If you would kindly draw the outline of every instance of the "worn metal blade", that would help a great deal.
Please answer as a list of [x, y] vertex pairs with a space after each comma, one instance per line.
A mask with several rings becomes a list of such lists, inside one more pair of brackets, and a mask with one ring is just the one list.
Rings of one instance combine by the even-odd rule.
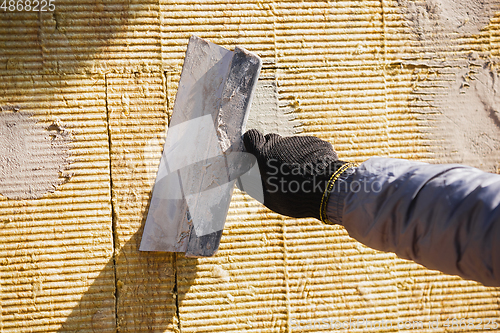
[[237, 46], [233, 52], [194, 36], [189, 41], [174, 107], [152, 196], [140, 247], [140, 251], [156, 251], [185, 252], [187, 256], [211, 256], [217, 251], [219, 244], [236, 178], [249, 163], [242, 156], [243, 149], [242, 136], [250, 107], [253, 92], [260, 72], [261, 62], [259, 57]]

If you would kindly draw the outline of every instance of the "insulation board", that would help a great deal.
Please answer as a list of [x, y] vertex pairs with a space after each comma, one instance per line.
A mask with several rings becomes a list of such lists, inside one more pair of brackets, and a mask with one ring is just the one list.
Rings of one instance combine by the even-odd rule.
[[[38, 199], [0, 199], [3, 238], [0, 244], [2, 310], [0, 320], [2, 332], [113, 332], [117, 328], [119, 332], [295, 332], [297, 322], [364, 320], [392, 322], [396, 327], [378, 331], [398, 331], [397, 322], [440, 321], [440, 328], [404, 328], [409, 332], [443, 332], [452, 329], [443, 326], [447, 319], [462, 318], [483, 321], [500, 317], [499, 290], [429, 270], [390, 254], [370, 250], [349, 237], [343, 227], [323, 225], [314, 219], [288, 219], [273, 213], [236, 189], [217, 257], [196, 260], [166, 253], [138, 253], [138, 247], [163, 143], [162, 135], [171, 114], [188, 39], [193, 34], [232, 50], [237, 43], [263, 58], [262, 83], [278, 102], [269, 104], [292, 114], [300, 135], [314, 134], [332, 143], [342, 159], [359, 163], [373, 155], [414, 159], [423, 161], [468, 163], [493, 173], [499, 166], [497, 112], [487, 113], [480, 100], [498, 106], [498, 95], [493, 90], [500, 54], [500, 11], [497, 1], [469, 2], [433, 1], [280, 1], [276, 2], [207, 0], [79, 2], [57, 0], [55, 12], [0, 12], [0, 105], [19, 105], [47, 128], [56, 119], [72, 132], [70, 177]], [[440, 23], [441, 14], [452, 18], [448, 26]], [[310, 326], [300, 332], [329, 331]], [[467, 127], [471, 119], [485, 129]], [[469, 328], [452, 328], [453, 332], [471, 332]], [[428, 28], [433, 19], [439, 28]]]

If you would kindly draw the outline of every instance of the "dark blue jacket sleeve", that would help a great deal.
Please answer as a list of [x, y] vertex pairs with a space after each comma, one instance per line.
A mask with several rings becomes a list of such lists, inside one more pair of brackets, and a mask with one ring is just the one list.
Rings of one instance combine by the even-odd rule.
[[369, 247], [383, 251], [396, 253], [399, 257], [412, 260], [426, 267], [480, 282], [488, 286], [500, 286], [500, 175], [487, 173], [474, 168], [461, 165], [437, 165], [386, 158], [371, 158], [335, 184], [327, 209], [327, 215], [330, 220], [343, 225], [352, 237]]

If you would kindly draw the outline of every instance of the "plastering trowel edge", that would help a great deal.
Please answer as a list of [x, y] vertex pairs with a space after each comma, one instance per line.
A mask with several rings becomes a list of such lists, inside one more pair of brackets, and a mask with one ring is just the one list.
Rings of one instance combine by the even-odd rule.
[[231, 51], [192, 35], [189, 40], [173, 111], [166, 138], [158, 172], [153, 191], [140, 247], [141, 251], [185, 252], [189, 257], [201, 257], [212, 256], [218, 249], [235, 181], [234, 173], [238, 163], [228, 163], [228, 156], [240, 156], [244, 150], [242, 138], [252, 99], [262, 64], [261, 59], [256, 55], [238, 46]]

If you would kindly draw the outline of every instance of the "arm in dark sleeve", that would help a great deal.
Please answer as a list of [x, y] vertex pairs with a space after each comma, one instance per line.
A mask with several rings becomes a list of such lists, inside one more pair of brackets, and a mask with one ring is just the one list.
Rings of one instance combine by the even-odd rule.
[[371, 158], [342, 178], [335, 184], [327, 206], [327, 215], [330, 221], [343, 225], [352, 237], [369, 247], [383, 251], [396, 253], [399, 257], [412, 260], [426, 267], [480, 282], [489, 286], [500, 286], [500, 175], [490, 174], [471, 167], [459, 165], [437, 165], [386, 158]]

